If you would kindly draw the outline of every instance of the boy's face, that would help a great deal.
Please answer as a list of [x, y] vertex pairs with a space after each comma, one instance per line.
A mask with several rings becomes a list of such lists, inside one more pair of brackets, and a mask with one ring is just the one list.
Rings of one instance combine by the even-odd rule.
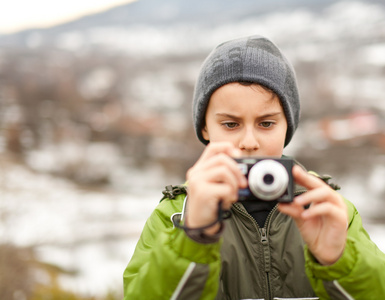
[[281, 157], [284, 146], [287, 128], [287, 122], [281, 105], [277, 96], [257, 85], [245, 86], [238, 83], [229, 83], [216, 90], [211, 96], [205, 117], [206, 125], [202, 131], [203, 137], [211, 142], [216, 142], [229, 141], [246, 156], [268, 156]]

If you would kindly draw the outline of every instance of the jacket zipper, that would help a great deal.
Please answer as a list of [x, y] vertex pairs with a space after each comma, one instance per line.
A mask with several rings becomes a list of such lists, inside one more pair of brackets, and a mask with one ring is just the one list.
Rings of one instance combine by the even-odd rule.
[[[268, 215], [266, 219], [265, 224], [263, 228], [260, 228], [258, 224], [257, 225], [260, 231], [261, 237], [261, 242], [263, 246], [265, 269], [267, 284], [268, 292], [267, 299], [271, 299], [272, 292], [271, 287], [269, 273], [270, 275], [270, 269], [271, 263], [270, 259], [271, 257], [270, 255], [269, 242], [267, 234], [269, 230], [270, 222], [271, 217], [276, 210], [278, 210], [278, 204], [273, 207], [273, 208]], [[298, 190], [294, 192], [294, 196], [297, 196], [306, 192], [308, 190], [304, 189], [298, 189]]]
[[253, 221], [254, 224], [258, 230], [260, 234], [262, 246], [263, 246], [263, 258], [266, 277], [267, 289], [267, 299], [271, 299], [272, 294], [269, 276], [270, 270], [270, 257], [269, 244], [267, 234], [270, 221], [272, 214], [278, 209], [278, 205], [276, 205], [270, 212], [267, 217], [265, 222], [265, 226], [262, 228], [259, 226], [252, 216], [247, 213], [246, 213], [236, 206], [235, 206], [238, 211], [243, 215], [249, 219]]
[[267, 289], [268, 295], [267, 299], [270, 299], [271, 295], [270, 281], [269, 277], [270, 267], [270, 260], [269, 245], [267, 235], [266, 228], [260, 228], [261, 238], [261, 242], [263, 247], [264, 263], [264, 270], [266, 275]]
[[267, 285], [268, 295], [267, 299], [271, 299], [272, 291], [271, 292], [270, 275], [271, 257], [270, 255], [269, 242], [267, 234], [270, 223], [270, 220], [274, 212], [278, 209], [278, 205], [275, 205], [273, 209], [271, 210], [266, 219], [264, 227], [260, 229], [261, 238], [261, 242], [263, 246], [264, 260], [266, 277]]
[[[270, 281], [269, 277], [270, 269], [270, 260], [269, 243], [267, 234], [270, 223], [270, 220], [273, 213], [278, 209], [278, 205], [274, 206], [275, 207], [271, 210], [266, 219], [265, 224], [263, 228], [261, 228], [250, 214], [246, 213], [242, 210], [236, 205], [234, 205], [234, 209], [235, 207], [239, 213], [251, 220], [258, 230], [260, 234], [261, 238], [261, 242], [263, 247], [264, 263], [265, 270], [266, 276], [267, 287], [268, 291], [267, 290], [268, 295], [267, 299], [270, 299], [272, 294]], [[294, 192], [294, 196], [297, 196], [306, 192], [307, 192], [307, 190], [303, 188], [299, 189]]]

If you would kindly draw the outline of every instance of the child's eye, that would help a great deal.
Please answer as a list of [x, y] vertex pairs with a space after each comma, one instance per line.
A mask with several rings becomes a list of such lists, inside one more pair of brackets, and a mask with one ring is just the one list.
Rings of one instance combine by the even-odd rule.
[[223, 123], [222, 125], [229, 129], [233, 129], [237, 127], [238, 125], [238, 123], [234, 122], [225, 122], [227, 123]]
[[269, 128], [273, 126], [274, 124], [275, 123], [268, 121], [264, 121], [266, 122], [262, 122], [260, 123], [261, 127], [265, 128]]

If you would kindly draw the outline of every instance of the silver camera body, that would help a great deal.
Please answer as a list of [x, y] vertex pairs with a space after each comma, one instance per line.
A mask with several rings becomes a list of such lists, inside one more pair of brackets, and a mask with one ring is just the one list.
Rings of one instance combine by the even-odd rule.
[[258, 157], [235, 158], [241, 171], [246, 177], [248, 181], [248, 187], [243, 189], [239, 189], [238, 194], [238, 201], [248, 201], [253, 200], [286, 202], [292, 202], [294, 197], [294, 182], [292, 174], [292, 170], [294, 163], [293, 159], [287, 158], [272, 158], [268, 157], [264, 158]]

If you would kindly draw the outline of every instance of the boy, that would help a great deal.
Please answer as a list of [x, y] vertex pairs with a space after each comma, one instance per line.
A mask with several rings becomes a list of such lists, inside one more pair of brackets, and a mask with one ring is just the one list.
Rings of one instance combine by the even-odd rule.
[[[239, 189], [247, 187], [248, 183], [233, 158], [245, 156], [281, 157], [285, 146], [289, 143], [297, 127], [299, 119], [299, 99], [294, 71], [279, 49], [267, 39], [259, 36], [254, 36], [230, 41], [219, 45], [204, 62], [195, 88], [193, 109], [195, 127], [198, 138], [207, 146], [198, 161], [187, 173], [188, 186], [187, 193], [181, 188], [167, 191], [168, 198], [162, 200], [146, 223], [134, 254], [124, 273], [125, 299], [359, 299], [380, 299], [385, 293], [385, 256], [370, 239], [362, 226], [360, 217], [353, 205], [343, 198], [322, 180], [306, 172], [296, 164], [292, 170], [298, 196], [289, 204], [266, 201], [237, 202]], [[226, 221], [222, 222], [223, 211], [230, 210], [232, 214]]]

